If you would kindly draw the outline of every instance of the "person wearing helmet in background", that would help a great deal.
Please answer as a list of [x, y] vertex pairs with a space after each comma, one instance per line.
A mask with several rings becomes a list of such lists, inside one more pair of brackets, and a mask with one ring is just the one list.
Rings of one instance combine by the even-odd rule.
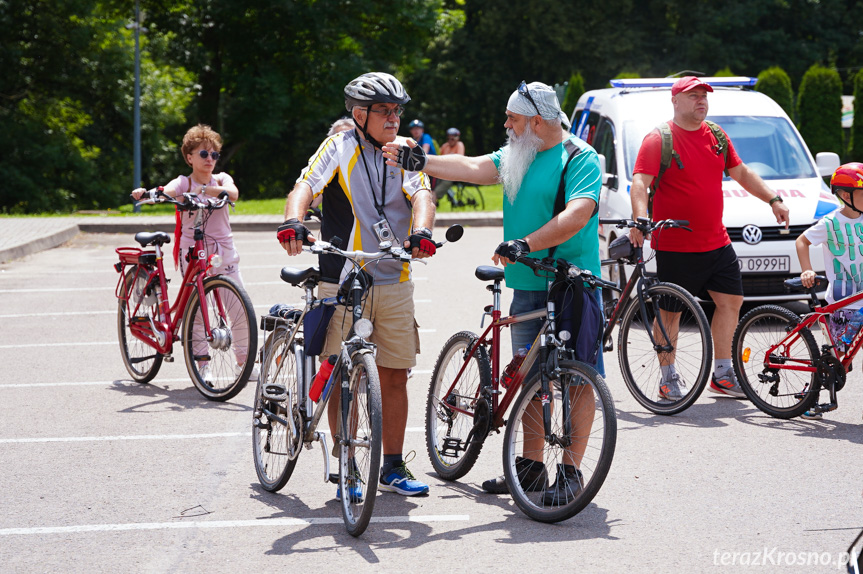
[[[416, 257], [429, 257], [436, 252], [432, 237], [435, 209], [427, 175], [387, 166], [382, 151], [383, 144], [396, 140], [404, 107], [411, 99], [397, 78], [385, 73], [367, 73], [351, 81], [344, 89], [345, 105], [356, 127], [327, 137], [310, 159], [286, 200], [285, 221], [278, 229], [278, 240], [290, 256], [301, 254], [303, 244], [313, 243], [316, 239], [301, 221], [314, 197], [323, 194], [321, 238], [328, 241], [337, 236], [347, 243], [342, 247], [377, 253], [384, 227]], [[366, 269], [375, 280], [362, 314], [373, 322], [374, 330], [370, 340], [377, 345], [376, 359], [381, 383], [383, 426], [382, 442], [384, 459], [381, 469], [380, 489], [406, 495], [427, 494], [428, 486], [415, 478], [406, 467], [402, 454], [408, 412], [407, 371], [416, 364], [416, 356], [420, 351], [418, 327], [414, 318], [413, 286], [409, 264], [385, 259]], [[352, 266], [339, 255], [322, 255], [319, 260], [322, 279], [318, 293], [319, 298], [334, 297]], [[330, 321], [321, 358], [337, 353], [350, 328], [350, 320], [342, 320], [347, 309], [339, 307]], [[332, 396], [328, 406], [330, 429], [337, 429], [338, 396]], [[364, 494], [360, 486], [351, 488], [350, 498], [362, 498]]]
[[[814, 285], [816, 275], [812, 267], [809, 251], [811, 245], [822, 245], [826, 275], [830, 283], [825, 296], [829, 304], [863, 291], [863, 260], [860, 256], [863, 244], [863, 227], [863, 163], [849, 163], [838, 167], [831, 177], [831, 191], [841, 200], [842, 208], [826, 215], [796, 239], [796, 248], [802, 271], [801, 276], [802, 285], [808, 288]], [[837, 353], [841, 357], [849, 347], [846, 341], [851, 341], [861, 327], [857, 310], [863, 307], [863, 300], [834, 311], [827, 320]], [[821, 411], [809, 410], [800, 416], [809, 419], [822, 419]]]
[[[451, 127], [446, 131], [447, 141], [441, 145], [440, 154], [442, 156], [452, 154], [461, 155], [465, 155], [465, 146], [460, 140], [460, 132], [456, 127]], [[433, 187], [437, 203], [446, 194], [450, 193], [450, 200], [453, 205], [456, 203], [455, 198], [450, 189], [454, 182], [447, 180], [437, 179]]]
[[408, 126], [411, 136], [423, 149], [427, 155], [438, 155], [433, 141], [430, 135], [426, 133], [424, 123], [418, 119], [414, 119]]

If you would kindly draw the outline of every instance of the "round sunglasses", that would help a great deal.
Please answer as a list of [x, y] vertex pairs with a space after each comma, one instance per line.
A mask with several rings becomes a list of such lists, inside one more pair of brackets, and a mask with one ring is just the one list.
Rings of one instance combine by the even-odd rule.
[[208, 155], [215, 161], [219, 160], [221, 154], [217, 151], [208, 152], [207, 150], [199, 150], [198, 155], [203, 159], [207, 159]]

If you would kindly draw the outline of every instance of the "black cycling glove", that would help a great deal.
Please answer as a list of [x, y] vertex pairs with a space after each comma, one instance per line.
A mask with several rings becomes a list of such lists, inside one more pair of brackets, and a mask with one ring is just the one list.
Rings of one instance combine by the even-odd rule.
[[413, 148], [403, 144], [400, 148], [396, 163], [405, 170], [414, 172], [421, 171], [425, 166], [427, 162], [427, 158], [426, 153], [420, 145], [417, 145]]
[[310, 231], [307, 227], [300, 223], [298, 219], [293, 218], [287, 220], [278, 228], [277, 237], [280, 243], [284, 243], [295, 240], [302, 241], [303, 245], [312, 245], [306, 238], [310, 235]]
[[417, 230], [408, 237], [409, 246], [408, 250], [411, 251], [415, 248], [418, 248], [420, 252], [425, 252], [430, 256], [434, 255], [436, 251], [436, 245], [432, 239], [431, 234], [427, 231], [421, 231]]
[[508, 259], [514, 263], [519, 258], [528, 255], [530, 252], [530, 248], [527, 242], [523, 239], [517, 239], [500, 243], [496, 249], [495, 254]]

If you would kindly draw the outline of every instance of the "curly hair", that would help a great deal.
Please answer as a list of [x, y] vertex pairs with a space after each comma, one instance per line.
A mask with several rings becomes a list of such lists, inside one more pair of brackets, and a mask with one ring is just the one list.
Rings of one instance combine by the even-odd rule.
[[202, 144], [208, 144], [214, 151], [220, 151], [222, 146], [222, 140], [220, 135], [209, 126], [204, 124], [198, 124], [188, 130], [183, 139], [181, 149], [182, 157], [187, 164], [189, 163], [186, 156]]

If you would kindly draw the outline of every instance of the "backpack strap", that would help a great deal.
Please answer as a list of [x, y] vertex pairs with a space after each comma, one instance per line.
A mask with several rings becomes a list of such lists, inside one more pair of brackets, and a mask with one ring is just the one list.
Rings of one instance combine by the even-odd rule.
[[671, 128], [668, 122], [664, 122], [657, 126], [661, 139], [661, 152], [659, 173], [651, 183], [648, 192], [648, 216], [652, 219], [652, 208], [654, 196], [658, 188], [659, 182], [666, 170], [670, 167], [672, 160], [676, 162], [680, 170], [684, 168], [678, 152], [673, 147], [673, 137]]
[[717, 141], [716, 149], [718, 154], [722, 153], [724, 172], [726, 176], [730, 176], [727, 167], [727, 157], [729, 146], [727, 136], [720, 126], [713, 122], [705, 120], [705, 124], [709, 127], [714, 136]]
[[[562, 170], [557, 193], [553, 210], [552, 218], [564, 211], [566, 204], [565, 198], [567, 169], [572, 160], [581, 152], [581, 148], [576, 145], [571, 139], [567, 138], [563, 143], [564, 147], [568, 153], [568, 158]], [[549, 257], [553, 258], [557, 247], [556, 245], [549, 248]], [[598, 214], [598, 203], [594, 209], [592, 216]]]

